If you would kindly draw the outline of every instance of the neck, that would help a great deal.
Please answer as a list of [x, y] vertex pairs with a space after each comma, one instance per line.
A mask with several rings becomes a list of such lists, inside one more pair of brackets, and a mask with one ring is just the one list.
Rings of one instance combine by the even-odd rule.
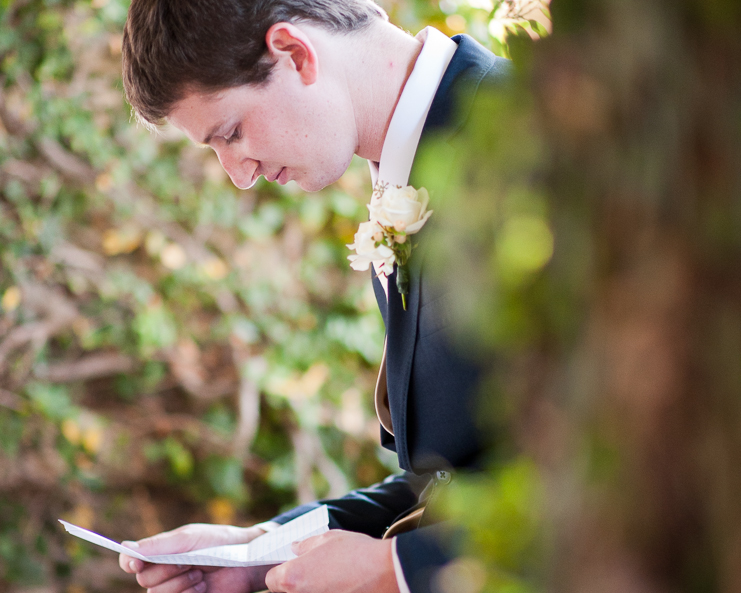
[[393, 114], [401, 94], [422, 48], [422, 43], [395, 26], [385, 21], [379, 21], [358, 37], [358, 52], [347, 64], [347, 78], [355, 116], [355, 121], [358, 135], [357, 156], [379, 162], [385, 137]]

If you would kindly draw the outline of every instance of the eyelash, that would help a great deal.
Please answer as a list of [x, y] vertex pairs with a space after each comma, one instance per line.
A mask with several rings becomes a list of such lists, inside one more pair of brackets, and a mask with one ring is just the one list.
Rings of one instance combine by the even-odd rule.
[[233, 143], [234, 141], [239, 140], [241, 136], [240, 133], [240, 129], [236, 128], [233, 133], [229, 137], [225, 139], [226, 144], [229, 145]]

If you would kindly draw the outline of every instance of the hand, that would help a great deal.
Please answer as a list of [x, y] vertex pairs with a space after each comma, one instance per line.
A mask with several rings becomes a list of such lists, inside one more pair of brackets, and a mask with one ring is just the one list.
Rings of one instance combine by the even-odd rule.
[[392, 540], [383, 540], [375, 539], [363, 534], [338, 530], [332, 530], [322, 534], [293, 544], [293, 552], [299, 557], [272, 568], [264, 580], [270, 591], [289, 593], [399, 593], [392, 558]]
[[[265, 575], [271, 566], [238, 568], [203, 567], [151, 564], [121, 553], [118, 563], [125, 572], [137, 574], [137, 582], [151, 593], [205, 593], [209, 591], [216, 593], [249, 593], [265, 589]], [[180, 553], [221, 545], [246, 543], [265, 533], [262, 529], [254, 527], [244, 528], [230, 526], [199, 524], [191, 524], [135, 542], [122, 542], [126, 546], [132, 548], [145, 555], [154, 555]]]

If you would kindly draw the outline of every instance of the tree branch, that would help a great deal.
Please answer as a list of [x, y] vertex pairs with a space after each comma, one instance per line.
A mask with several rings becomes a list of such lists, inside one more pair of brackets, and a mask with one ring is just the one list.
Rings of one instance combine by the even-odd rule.
[[69, 361], [52, 364], [45, 368], [38, 369], [35, 373], [38, 378], [57, 383], [66, 383], [86, 380], [114, 375], [114, 374], [131, 372], [136, 367], [136, 361], [132, 358], [116, 352], [109, 352], [105, 353], [97, 353], [86, 356], [74, 361]]

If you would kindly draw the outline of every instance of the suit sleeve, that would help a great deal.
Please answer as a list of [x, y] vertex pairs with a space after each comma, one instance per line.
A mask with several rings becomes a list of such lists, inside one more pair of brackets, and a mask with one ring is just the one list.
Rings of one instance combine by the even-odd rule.
[[402, 474], [390, 476], [382, 482], [366, 488], [354, 490], [341, 498], [321, 500], [299, 506], [272, 519], [276, 523], [283, 524], [324, 504], [329, 507], [330, 529], [341, 529], [363, 533], [375, 537], [380, 538], [397, 517], [404, 514], [417, 504], [420, 495], [430, 481], [429, 475], [419, 476], [407, 472]]
[[439, 590], [434, 581], [439, 570], [454, 558], [457, 539], [460, 535], [452, 525], [444, 522], [420, 528], [396, 536], [396, 551], [404, 578], [411, 593], [429, 593]]

